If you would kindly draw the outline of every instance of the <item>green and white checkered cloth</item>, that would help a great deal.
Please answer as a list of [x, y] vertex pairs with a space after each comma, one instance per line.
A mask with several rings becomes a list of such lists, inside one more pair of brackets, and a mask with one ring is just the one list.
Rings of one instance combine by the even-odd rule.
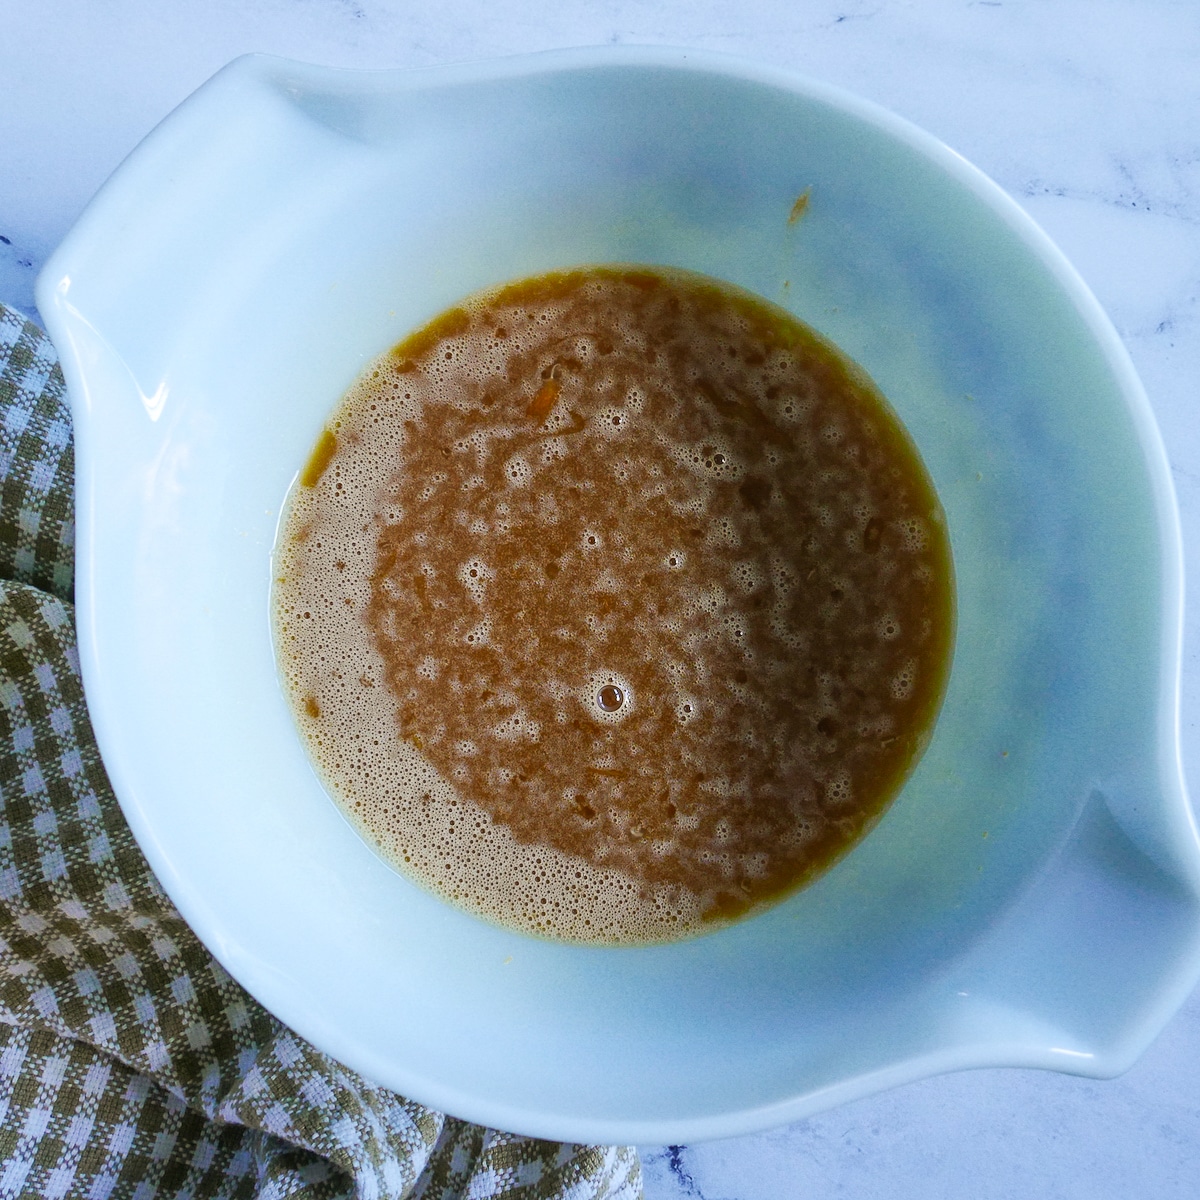
[[51, 344], [36, 326], [0, 304], [0, 1197], [131, 1197], [412, 1197], [417, 1200], [635, 1200], [642, 1195], [639, 1162], [632, 1148], [564, 1145], [501, 1133], [441, 1115], [375, 1085], [318, 1051], [260, 1007], [213, 959], [160, 888], [122, 817], [94, 742], [81, 685], [73, 621], [73, 449], [62, 376]]

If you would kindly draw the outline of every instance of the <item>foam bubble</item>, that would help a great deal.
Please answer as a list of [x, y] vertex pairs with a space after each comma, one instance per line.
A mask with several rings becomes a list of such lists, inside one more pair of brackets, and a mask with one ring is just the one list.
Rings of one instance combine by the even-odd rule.
[[895, 700], [902, 701], [909, 699], [912, 695], [915, 688], [918, 666], [916, 658], [909, 658], [892, 678], [890, 682], [890, 693]]
[[470, 593], [478, 604], [482, 604], [486, 597], [486, 591], [488, 582], [495, 578], [495, 573], [488, 565], [478, 558], [473, 558], [460, 565], [457, 571], [457, 577], [459, 581]]

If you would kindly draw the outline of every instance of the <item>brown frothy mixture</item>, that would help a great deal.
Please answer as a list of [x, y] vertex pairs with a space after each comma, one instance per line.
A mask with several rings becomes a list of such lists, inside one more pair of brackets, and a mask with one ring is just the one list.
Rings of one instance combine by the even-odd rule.
[[599, 942], [642, 942], [684, 936], [766, 905], [814, 877], [864, 834], [898, 790], [928, 741], [947, 675], [952, 634], [952, 572], [942, 511], [918, 456], [887, 404], [854, 364], [783, 312], [730, 287], [680, 272], [600, 267], [538, 277], [469, 300], [376, 361], [337, 409], [295, 491], [278, 554], [275, 611], [280, 662], [299, 725], [322, 774], [349, 817], [400, 869], [472, 911], [532, 932]]

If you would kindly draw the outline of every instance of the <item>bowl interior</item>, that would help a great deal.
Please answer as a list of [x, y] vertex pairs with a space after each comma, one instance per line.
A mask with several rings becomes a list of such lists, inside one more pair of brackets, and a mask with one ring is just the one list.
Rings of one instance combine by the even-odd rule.
[[[463, 1116], [549, 1137], [668, 1140], [757, 1128], [928, 1070], [993, 1061], [1119, 1070], [1194, 976], [1197, 959], [1196, 845], [1172, 756], [1178, 561], [1168, 483], [1148, 410], [1111, 331], [1067, 268], [999, 192], [934, 141], [868, 107], [816, 86], [688, 56], [652, 53], [539, 59], [425, 74], [341, 73], [263, 59], [238, 60], [169, 118], [116, 174], [45, 271], [38, 300], [63, 354], [78, 424], [80, 637], [89, 702], [115, 789], [154, 868], [183, 913], [238, 980], [309, 1039], [380, 1082]], [[947, 511], [959, 594], [957, 643], [950, 685], [932, 745], [902, 794], [870, 836], [827, 876], [768, 913], [717, 934], [673, 946], [622, 950], [569, 947], [507, 933], [444, 906], [388, 869], [341, 818], [308, 766], [277, 683], [269, 626], [270, 556], [282, 500], [333, 404], [371, 358], [469, 291], [559, 266], [612, 261], [670, 264], [722, 277], [785, 306], [838, 344], [870, 372], [913, 434]], [[812, 188], [803, 218], [788, 223], [795, 198]]]

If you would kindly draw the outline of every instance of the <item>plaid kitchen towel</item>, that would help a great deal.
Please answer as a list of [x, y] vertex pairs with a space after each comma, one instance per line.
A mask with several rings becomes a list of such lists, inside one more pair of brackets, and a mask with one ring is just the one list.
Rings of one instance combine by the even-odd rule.
[[73, 622], [73, 450], [62, 376], [51, 343], [34, 325], [0, 304], [0, 1197], [131, 1197], [411, 1197], [415, 1200], [634, 1200], [642, 1194], [638, 1160], [632, 1148], [563, 1145], [505, 1134], [444, 1116], [378, 1087], [316, 1050], [255, 1002], [213, 959], [166, 897], [133, 839], [110, 788], [90, 727], [80, 680]]

